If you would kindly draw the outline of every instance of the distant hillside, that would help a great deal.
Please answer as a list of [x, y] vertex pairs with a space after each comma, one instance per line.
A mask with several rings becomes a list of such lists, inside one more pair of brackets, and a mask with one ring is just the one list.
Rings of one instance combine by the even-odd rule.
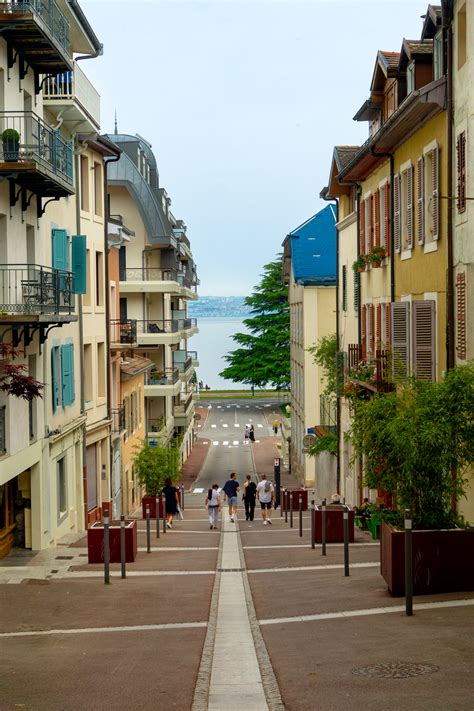
[[244, 302], [245, 297], [241, 296], [201, 296], [198, 301], [189, 301], [189, 313], [190, 317], [204, 318], [209, 317], [220, 318], [227, 317], [246, 318], [251, 312]]

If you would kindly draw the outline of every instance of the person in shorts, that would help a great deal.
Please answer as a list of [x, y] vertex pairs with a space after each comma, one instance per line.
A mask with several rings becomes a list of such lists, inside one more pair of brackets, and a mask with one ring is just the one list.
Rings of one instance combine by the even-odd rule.
[[225, 497], [228, 501], [230, 521], [234, 522], [236, 516], [238, 499], [237, 495], [240, 490], [240, 486], [238, 480], [237, 482], [236, 473], [232, 472], [230, 478], [225, 484], [223, 488], [224, 493]]
[[267, 478], [265, 474], [262, 474], [262, 478], [257, 487], [257, 497], [261, 506], [262, 517], [264, 525], [272, 524], [271, 518], [274, 495], [274, 486]]

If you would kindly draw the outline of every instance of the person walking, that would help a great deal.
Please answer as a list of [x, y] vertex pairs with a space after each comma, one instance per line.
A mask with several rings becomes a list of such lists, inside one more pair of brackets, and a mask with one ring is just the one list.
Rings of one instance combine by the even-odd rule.
[[205, 500], [205, 505], [207, 506], [210, 526], [210, 530], [217, 530], [217, 526], [219, 513], [221, 508], [221, 502], [219, 493], [218, 488], [218, 484], [213, 484], [212, 488], [208, 490], [208, 494]]
[[273, 430], [275, 435], [277, 435], [278, 434], [279, 422], [276, 418], [273, 423]]
[[165, 497], [165, 507], [166, 525], [170, 530], [172, 527], [173, 517], [178, 513], [179, 497], [178, 489], [172, 485], [172, 481], [170, 477], [165, 480], [165, 486], [163, 489], [163, 493]]
[[250, 427], [249, 433], [249, 437], [251, 441], [251, 442], [255, 442], [255, 435], [254, 426], [253, 423]]
[[267, 479], [266, 474], [262, 474], [262, 478], [257, 487], [257, 497], [261, 506], [261, 512], [264, 525], [272, 524], [271, 518], [274, 495], [274, 485]]
[[247, 521], [254, 521], [254, 512], [256, 500], [256, 484], [251, 479], [251, 475], [247, 475], [246, 480], [244, 484], [244, 488], [243, 499], [245, 508], [246, 518]]
[[225, 497], [228, 501], [230, 521], [233, 522], [237, 512], [237, 507], [238, 499], [237, 494], [240, 490], [240, 486], [237, 480], [235, 471], [230, 475], [230, 479], [225, 483], [223, 489]]
[[244, 435], [244, 439], [247, 441], [249, 439], [250, 433], [250, 429], [249, 425], [246, 425]]

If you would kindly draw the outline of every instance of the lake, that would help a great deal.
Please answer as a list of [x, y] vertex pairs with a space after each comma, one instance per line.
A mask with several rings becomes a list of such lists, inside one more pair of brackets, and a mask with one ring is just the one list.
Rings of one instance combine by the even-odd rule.
[[202, 380], [204, 385], [208, 385], [213, 389], [246, 389], [250, 389], [250, 385], [226, 380], [219, 376], [219, 372], [225, 368], [227, 364], [223, 356], [239, 346], [232, 339], [232, 335], [237, 332], [248, 332], [241, 318], [225, 317], [199, 317], [198, 321], [199, 333], [188, 340], [188, 349], [197, 351], [200, 364], [196, 370], [198, 382]]

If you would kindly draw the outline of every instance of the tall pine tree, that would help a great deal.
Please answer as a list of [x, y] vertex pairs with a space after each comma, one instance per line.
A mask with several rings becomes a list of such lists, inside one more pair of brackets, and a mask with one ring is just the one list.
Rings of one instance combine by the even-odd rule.
[[282, 254], [276, 260], [265, 265], [261, 281], [250, 296], [245, 298], [245, 302], [251, 309], [251, 316], [243, 321], [250, 333], [235, 333], [232, 338], [240, 347], [223, 357], [229, 364], [219, 375], [235, 382], [242, 382], [255, 387], [264, 387], [269, 385], [277, 389], [287, 389], [290, 383], [290, 316], [288, 300], [288, 288], [282, 281]]

